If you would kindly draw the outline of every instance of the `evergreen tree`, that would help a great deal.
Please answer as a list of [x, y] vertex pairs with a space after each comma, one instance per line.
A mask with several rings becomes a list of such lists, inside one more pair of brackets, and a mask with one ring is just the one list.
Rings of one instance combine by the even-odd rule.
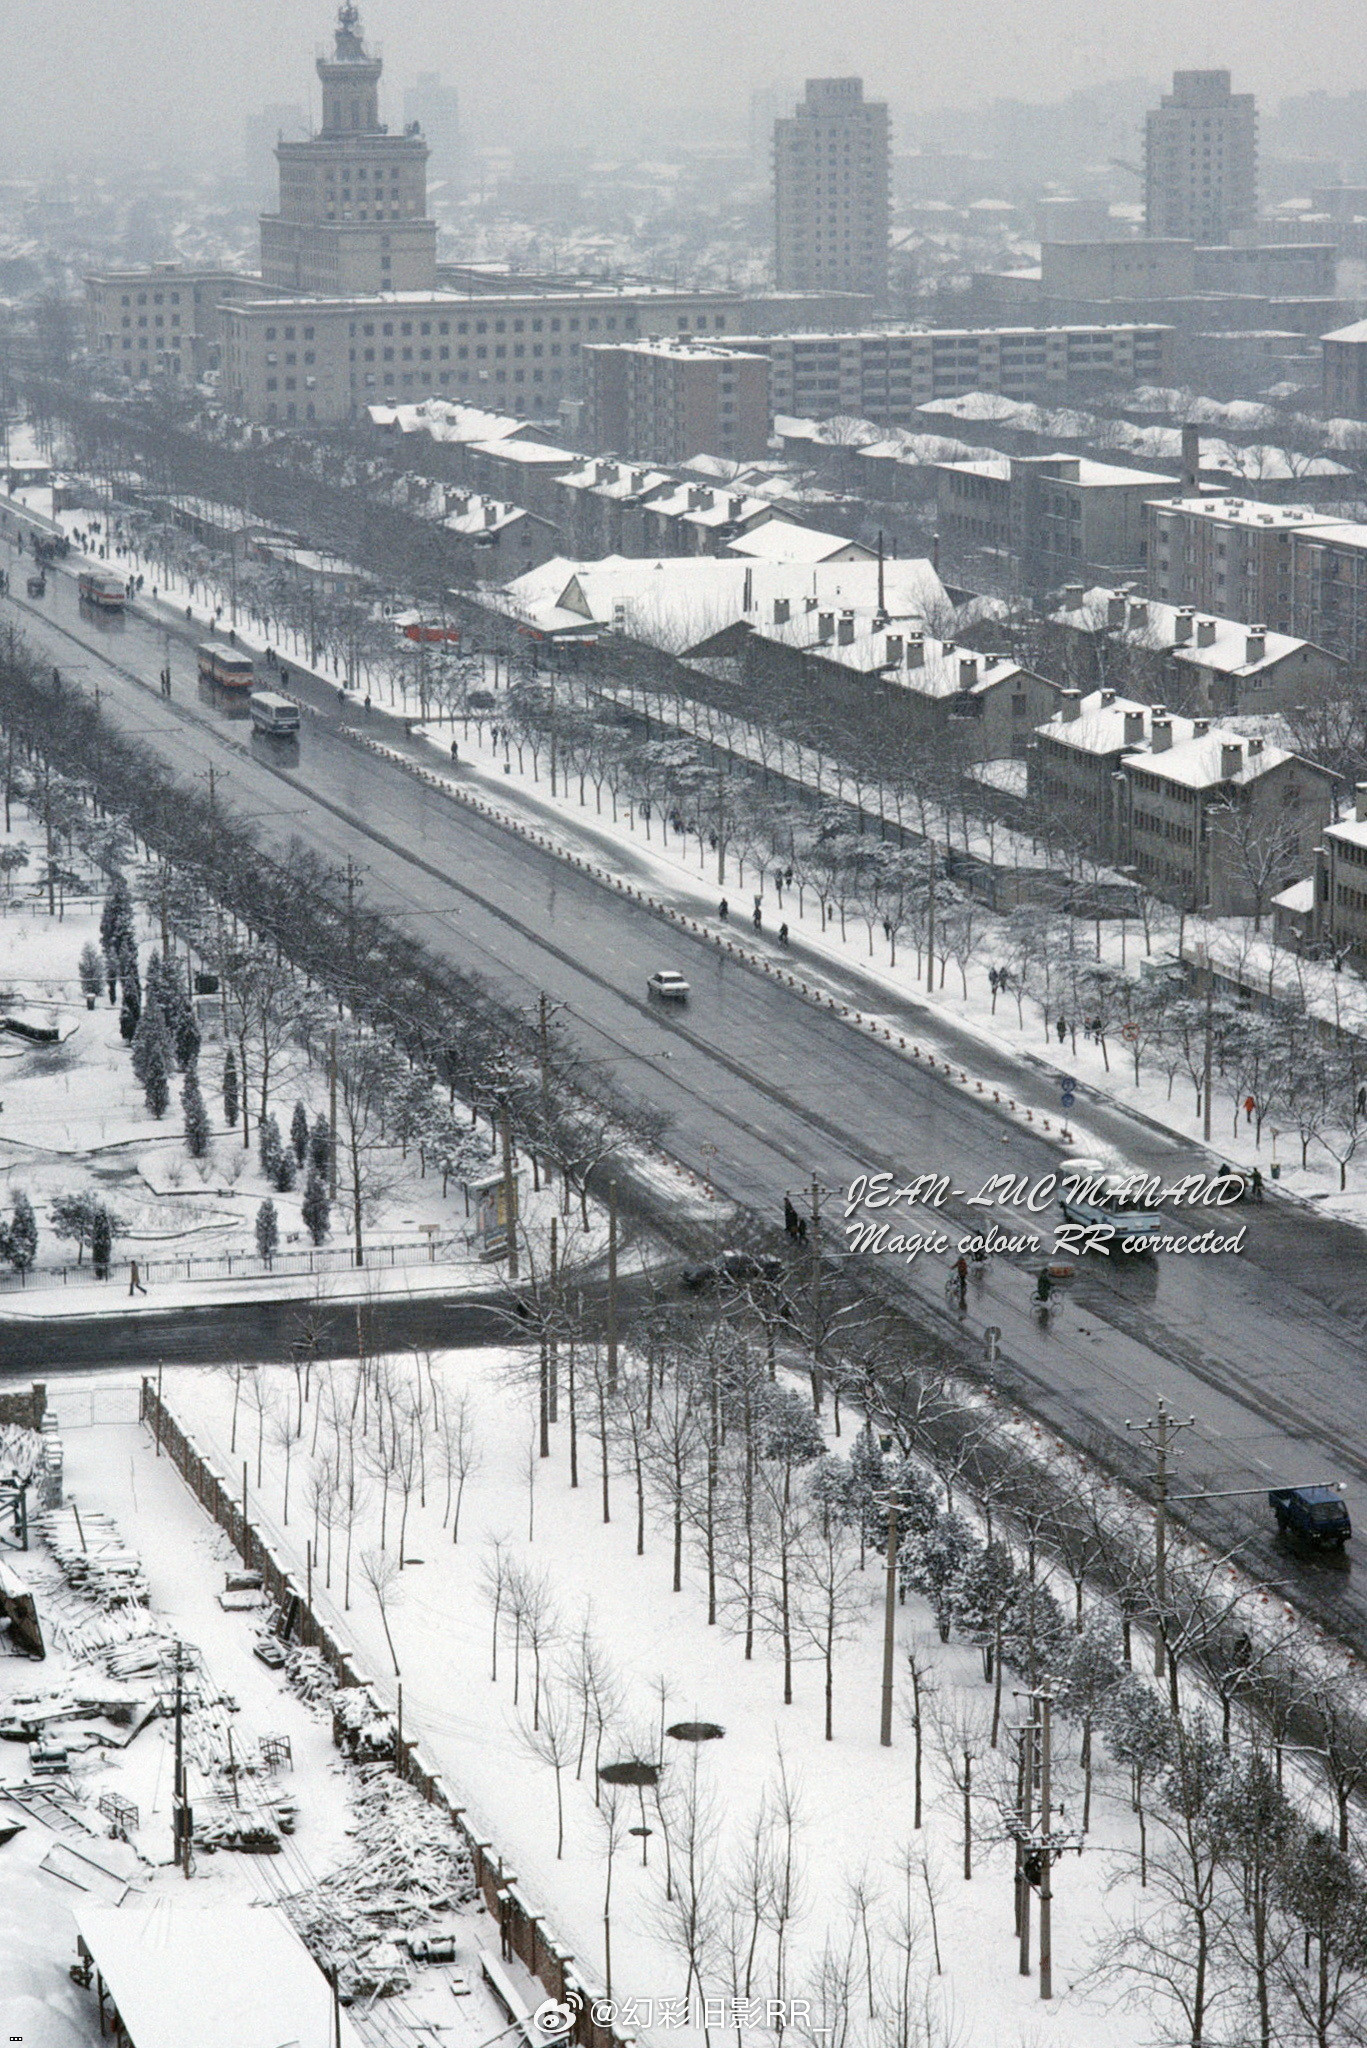
[[321, 1112], [315, 1119], [310, 1135], [309, 1148], [311, 1162], [319, 1174], [326, 1179], [330, 1172], [332, 1152], [332, 1139], [328, 1120]]
[[141, 1005], [139, 993], [131, 982], [124, 983], [120, 1013], [120, 1033], [125, 1042], [130, 1044], [135, 1036], [141, 1014]]
[[92, 943], [87, 942], [80, 955], [78, 970], [81, 988], [86, 998], [88, 1008], [93, 1008], [104, 982], [104, 966], [100, 952]]
[[297, 1164], [302, 1170], [308, 1152], [310, 1135], [307, 1112], [302, 1101], [296, 1103], [291, 1123], [290, 1137]]
[[106, 1205], [100, 1204], [94, 1214], [91, 1227], [91, 1241], [92, 1261], [96, 1278], [107, 1279], [109, 1275], [113, 1242], [113, 1228], [111, 1214]]
[[144, 1084], [145, 1102], [150, 1113], [158, 1120], [165, 1115], [170, 1097], [164, 1038], [159, 1032], [150, 1039], [145, 1059]]
[[143, 998], [144, 1010], [156, 1008], [164, 1031], [167, 1024], [167, 1004], [168, 1000], [165, 973], [160, 953], [155, 948], [148, 957], [143, 980]]
[[860, 1530], [861, 1546], [881, 1548], [887, 1517], [887, 1503], [885, 1499], [886, 1471], [884, 1456], [871, 1424], [866, 1423], [851, 1449], [849, 1463], [849, 1500], [855, 1526]]
[[271, 1182], [278, 1192], [289, 1192], [295, 1187], [297, 1176], [297, 1168], [292, 1149], [284, 1146], [276, 1160]]
[[184, 987], [178, 978], [168, 984], [166, 1009], [168, 1026], [171, 1035], [176, 1062], [181, 1069], [187, 1071], [196, 1064], [201, 1049], [202, 1039], [192, 1004]]
[[171, 1053], [162, 1012], [155, 996], [155, 983], [149, 978], [147, 993], [132, 1041], [132, 1064], [135, 1077], [146, 1087], [154, 1056], [159, 1057], [163, 1076], [169, 1068]]
[[0, 1256], [21, 1274], [30, 1271], [35, 1261], [38, 1237], [36, 1221], [30, 1200], [26, 1193], [21, 1190], [14, 1195], [11, 1218], [8, 1224], [0, 1223]]
[[196, 1068], [192, 1065], [186, 1069], [181, 1091], [184, 1126], [187, 1149], [191, 1157], [198, 1159], [207, 1155], [210, 1143], [210, 1127]]
[[230, 1129], [236, 1126], [240, 1111], [239, 1086], [238, 1073], [234, 1051], [230, 1044], [226, 1053], [223, 1075], [223, 1101], [225, 1122]]
[[275, 1115], [271, 1114], [260, 1120], [258, 1132], [259, 1159], [263, 1174], [272, 1184], [276, 1182], [282, 1156], [282, 1142], [278, 1124]]
[[311, 1164], [301, 1207], [302, 1219], [315, 1246], [321, 1244], [328, 1234], [330, 1221], [330, 1204], [324, 1179], [316, 1164]]
[[135, 943], [136, 926], [134, 907], [128, 885], [122, 873], [116, 873], [113, 877], [102, 908], [100, 924], [100, 941], [106, 959], [117, 960], [124, 941]]
[[267, 1198], [260, 1204], [255, 1221], [255, 1238], [258, 1255], [269, 1264], [277, 1249], [279, 1240], [278, 1218], [275, 1203]]

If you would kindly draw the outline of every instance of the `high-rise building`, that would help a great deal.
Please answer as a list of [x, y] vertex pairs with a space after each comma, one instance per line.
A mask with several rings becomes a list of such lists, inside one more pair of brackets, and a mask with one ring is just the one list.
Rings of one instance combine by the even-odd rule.
[[889, 133], [887, 104], [865, 102], [860, 78], [808, 79], [804, 99], [793, 116], [777, 120], [774, 127], [775, 271], [779, 289], [847, 288], [884, 297], [887, 288], [889, 217]]
[[462, 167], [458, 93], [455, 87], [442, 84], [440, 73], [420, 73], [414, 84], [404, 92], [404, 118], [406, 125], [417, 124], [429, 146], [428, 172], [430, 181], [444, 183], [449, 197], [458, 194], [462, 181]]
[[1186, 238], [1200, 244], [1227, 244], [1233, 231], [1253, 226], [1257, 211], [1257, 115], [1253, 94], [1232, 94], [1228, 70], [1174, 72], [1173, 89], [1146, 118], [1145, 177], [1146, 234], [1155, 238]]
[[334, 34], [335, 52], [316, 61], [322, 92], [322, 120], [318, 133], [304, 142], [280, 141], [275, 151], [280, 170], [280, 211], [261, 217], [262, 278], [267, 284], [297, 291], [325, 293], [431, 289], [435, 282], [435, 224], [426, 218], [427, 143], [415, 128], [393, 136], [379, 120], [378, 91], [383, 61], [366, 49], [354, 0], [343, 0]]

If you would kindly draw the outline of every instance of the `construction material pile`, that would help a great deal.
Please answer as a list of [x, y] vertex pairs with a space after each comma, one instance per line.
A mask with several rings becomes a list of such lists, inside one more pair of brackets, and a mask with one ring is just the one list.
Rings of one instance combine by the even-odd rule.
[[331, 1699], [334, 1745], [352, 1761], [367, 1764], [394, 1759], [396, 1752], [396, 1729], [393, 1719], [385, 1712], [368, 1686], [351, 1686], [335, 1689]]
[[335, 1689], [335, 1676], [325, 1657], [316, 1648], [300, 1647], [291, 1651], [286, 1659], [285, 1676], [290, 1688], [310, 1707], [321, 1707], [328, 1704]]
[[362, 1767], [354, 1803], [358, 1852], [352, 1860], [285, 1904], [291, 1919], [321, 1968], [338, 1971], [342, 1999], [391, 1995], [407, 1988], [411, 1974], [397, 1943], [433, 1930], [435, 1920], [476, 1898], [471, 1860], [449, 1816], [383, 1767]]
[[68, 1585], [75, 1591], [104, 1607], [148, 1605], [149, 1589], [140, 1557], [126, 1546], [112, 1518], [98, 1511], [82, 1514], [73, 1506], [43, 1512], [37, 1524]]

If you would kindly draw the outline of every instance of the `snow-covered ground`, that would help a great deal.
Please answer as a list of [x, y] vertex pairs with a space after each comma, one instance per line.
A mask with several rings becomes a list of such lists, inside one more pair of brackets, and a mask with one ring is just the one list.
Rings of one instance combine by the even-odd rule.
[[[277, 1855], [197, 1854], [189, 1881], [172, 1863], [173, 1729], [169, 1718], [154, 1718], [122, 1749], [88, 1741], [89, 1722], [59, 1723], [54, 1736], [75, 1746], [67, 1788], [77, 1824], [60, 1830], [3, 1796], [27, 1776], [28, 1749], [0, 1742], [0, 1824], [22, 1819], [24, 1831], [0, 1850], [0, 2038], [22, 2038], [28, 2048], [82, 2048], [101, 2039], [93, 1996], [68, 1981], [67, 1966], [76, 1954], [69, 1905], [84, 1898], [113, 1899], [118, 1889], [83, 1871], [57, 1843], [83, 1848], [129, 1874], [131, 1905], [164, 1899], [174, 1907], [276, 1901], [308, 1886], [349, 1859], [357, 1849], [351, 1797], [356, 1781], [333, 1747], [327, 1710], [308, 1706], [253, 1654], [260, 1614], [225, 1611], [217, 1602], [226, 1574], [241, 1562], [137, 1420], [137, 1388], [78, 1376], [63, 1383], [53, 1403], [62, 1425], [67, 1497], [90, 1518], [112, 1515], [124, 1542], [143, 1560], [151, 1604], [124, 1621], [68, 1589], [41, 1540], [24, 1555], [6, 1551], [3, 1562], [36, 1593], [48, 1654], [42, 1662], [0, 1655], [0, 1719], [22, 1711], [24, 1700], [118, 1689], [109, 1680], [98, 1645], [144, 1627], [185, 1642], [193, 1671], [186, 1694], [199, 1703], [187, 1719], [188, 1791], [198, 1823], [231, 1806], [221, 1762], [229, 1727], [244, 1808], [282, 1797], [298, 1806], [297, 1824]], [[461, 1963], [473, 1986], [470, 1997], [452, 1997], [443, 1972], [420, 1972], [406, 1997], [385, 2003], [385, 2025], [373, 2032], [359, 2006], [352, 2013], [367, 2044], [413, 2044], [436, 2037], [469, 2048], [498, 2031], [505, 2017], [479, 1979], [477, 1949], [498, 1942], [489, 1918], [471, 1907], [452, 1918]], [[111, 1792], [138, 1809], [126, 1850], [109, 1841], [97, 1801]], [[265, 1774], [253, 1766], [264, 1734], [288, 1738], [290, 1767]], [[39, 1868], [46, 1858], [67, 1875]]]
[[[344, 1610], [344, 1530], [315, 1531], [305, 1489], [310, 1415], [292, 1467], [290, 1521], [284, 1525], [284, 1455], [264, 1431], [264, 1481], [254, 1510], [272, 1542], [298, 1563], [317, 1532], [324, 1561], [313, 1581], [325, 1615], [359, 1644], [366, 1666], [392, 1694], [395, 1660], [403, 1676], [405, 1719], [595, 1982], [603, 1981], [604, 1826], [591, 1795], [591, 1765], [577, 1781], [573, 1740], [564, 1773], [565, 1855], [557, 1859], [554, 1775], [528, 1735], [533, 1677], [525, 1640], [515, 1706], [512, 1637], [505, 1627], [492, 1683], [491, 1561], [496, 1553], [545, 1581], [555, 1627], [541, 1652], [543, 1689], [553, 1703], [569, 1701], [564, 1677], [588, 1634], [620, 1699], [603, 1757], [666, 1755], [672, 1790], [696, 1763], [708, 1811], [714, 1909], [739, 1878], [762, 1806], [772, 1811], [785, 1778], [798, 1812], [793, 1841], [797, 1904], [780, 1988], [773, 1937], [762, 1932], [752, 1986], [756, 1996], [809, 1993], [824, 1949], [849, 1940], [851, 1899], [863, 1893], [877, 1973], [887, 1982], [904, 1919], [910, 1924], [911, 1980], [950, 2025], [944, 2039], [1005, 2048], [1038, 2038], [1110, 2048], [1151, 2038], [1144, 2018], [1118, 2014], [1083, 1982], [1099, 1931], [1138, 1900], [1125, 1872], [1134, 1836], [1122, 1774], [1103, 1769], [1083, 1856], [1066, 1853], [1055, 1870], [1055, 2001], [1042, 2007], [1036, 1979], [1019, 1976], [1012, 1920], [1012, 1860], [995, 1795], [1009, 1775], [1007, 1737], [979, 1762], [972, 1882], [963, 1879], [962, 1807], [937, 1738], [927, 1734], [925, 1826], [912, 1826], [912, 1738], [906, 1717], [907, 1650], [926, 1661], [946, 1728], [991, 1706], [978, 1650], [940, 1640], [927, 1607], [912, 1595], [898, 1614], [897, 1705], [892, 1749], [879, 1747], [882, 1562], [854, 1571], [850, 1637], [835, 1658], [834, 1742], [824, 1741], [821, 1664], [798, 1664], [793, 1705], [785, 1706], [775, 1645], [762, 1639], [750, 1663], [732, 1626], [708, 1626], [699, 1562], [690, 1543], [682, 1592], [671, 1593], [670, 1536], [651, 1516], [637, 1557], [635, 1487], [623, 1470], [609, 1470], [609, 1522], [604, 1523], [600, 1457], [581, 1380], [577, 1490], [569, 1482], [565, 1386], [550, 1461], [539, 1460], [523, 1362], [506, 1353], [459, 1353], [432, 1361], [448, 1402], [465, 1396], [475, 1454], [453, 1543], [435, 1439], [429, 1444], [425, 1507], [412, 1497], [404, 1546], [408, 1560], [381, 1612], [355, 1561], [376, 1553], [381, 1508], [374, 1482], [354, 1530], [350, 1606]], [[666, 1931], [660, 1826], [648, 1798], [642, 1816], [655, 1834], [619, 1844], [613, 1872], [613, 1993], [645, 2002], [681, 1997], [688, 1969]], [[234, 1393], [232, 1374], [168, 1373], [167, 1399], [213, 1462], [227, 1468]], [[1061, 1731], [1055, 1777], [1069, 1829], [1080, 1821], [1076, 1732]], [[661, 1728], [693, 1719], [718, 1723], [725, 1736], [698, 1746], [660, 1737]], [[236, 1442], [255, 1474], [259, 1413], [241, 1401]], [[291, 1374], [255, 1374], [267, 1400], [294, 1398]], [[720, 1997], [732, 1989], [718, 1948], [704, 1988]], [[354, 1375], [332, 1371], [330, 1399], [349, 1405]], [[388, 1500], [388, 1556], [397, 1560], [398, 1492]], [[398, 1383], [428, 1369], [425, 1360], [392, 1360]], [[641, 2004], [636, 2024], [658, 2042], [662, 2020]], [[1008, 1687], [1005, 1723], [1015, 1725], [1021, 1708]]]

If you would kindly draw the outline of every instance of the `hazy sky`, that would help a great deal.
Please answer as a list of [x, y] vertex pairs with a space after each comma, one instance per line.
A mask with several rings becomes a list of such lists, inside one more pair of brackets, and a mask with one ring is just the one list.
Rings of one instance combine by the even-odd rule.
[[[670, 101], [743, 109], [750, 87], [832, 70], [861, 71], [869, 93], [901, 106], [965, 105], [994, 96], [1053, 99], [1090, 82], [1219, 63], [1234, 70], [1236, 89], [1254, 89], [1270, 109], [1282, 95], [1318, 88], [1341, 92], [1367, 85], [1362, 0], [841, 0], [488, 0], [457, 6], [450, 0], [363, 0], [365, 32], [384, 47], [390, 114], [398, 113], [398, 91], [420, 70], [438, 70], [460, 89], [471, 129], [483, 139], [563, 139], [577, 116], [609, 100], [650, 114]], [[311, 62], [335, 15], [327, 0], [4, 0], [8, 52], [0, 73], [0, 164], [41, 166], [61, 153], [157, 156], [205, 144], [235, 150], [244, 117], [267, 101], [304, 101], [315, 80]]]

